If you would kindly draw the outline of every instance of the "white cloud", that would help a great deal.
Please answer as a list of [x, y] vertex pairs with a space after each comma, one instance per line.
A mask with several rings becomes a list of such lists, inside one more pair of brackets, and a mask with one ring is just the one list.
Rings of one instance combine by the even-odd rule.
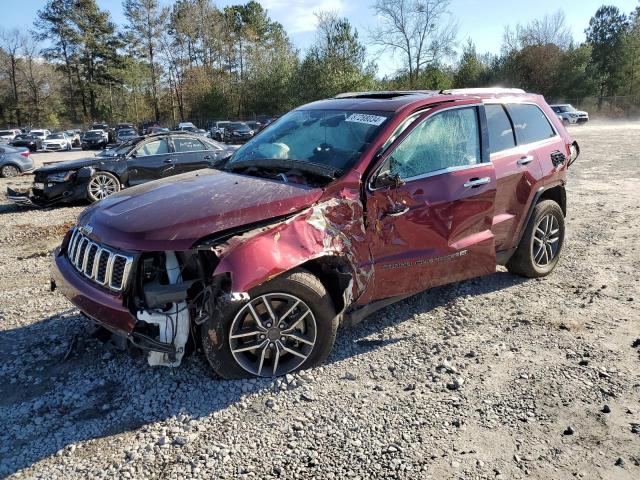
[[343, 0], [262, 0], [261, 3], [268, 11], [270, 17], [284, 25], [286, 31], [290, 34], [296, 34], [314, 31], [317, 26], [317, 20], [314, 13], [321, 11], [334, 11], [340, 14], [344, 14], [345, 8], [345, 4]]

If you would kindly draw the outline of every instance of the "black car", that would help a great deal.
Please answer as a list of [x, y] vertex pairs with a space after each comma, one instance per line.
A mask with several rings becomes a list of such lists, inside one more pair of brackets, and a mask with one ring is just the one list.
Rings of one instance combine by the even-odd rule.
[[103, 149], [107, 147], [109, 141], [107, 132], [103, 131], [105, 130], [98, 129], [86, 131], [81, 140], [81, 146], [82, 150], [93, 149]]
[[42, 140], [37, 137], [32, 136], [28, 134], [20, 134], [15, 137], [10, 143], [13, 147], [24, 147], [28, 148], [32, 153], [42, 148]]
[[245, 122], [250, 129], [254, 131], [254, 135], [261, 131], [263, 127], [261, 123], [257, 121], [248, 121], [246, 122]]
[[34, 173], [34, 183], [29, 191], [20, 192], [7, 188], [7, 197], [17, 203], [34, 204], [40, 206], [46, 206], [83, 200], [97, 201], [124, 188], [167, 177], [203, 168], [214, 167], [230, 156], [233, 150], [213, 141], [188, 134], [171, 132], [148, 136], [129, 141], [96, 157], [64, 162], [37, 169]]
[[224, 142], [229, 143], [243, 143], [249, 140], [254, 136], [254, 132], [246, 123], [242, 122], [230, 122], [229, 124], [225, 125], [224, 129], [223, 138]]

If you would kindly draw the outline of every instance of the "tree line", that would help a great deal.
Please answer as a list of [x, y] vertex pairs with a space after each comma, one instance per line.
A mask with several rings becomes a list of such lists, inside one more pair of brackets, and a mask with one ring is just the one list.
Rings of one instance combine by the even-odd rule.
[[[282, 25], [272, 19], [258, 1], [218, 8], [212, 0], [178, 0], [164, 8], [157, 0], [123, 0], [124, 26], [115, 25], [108, 12], [100, 9], [95, 0], [48, 0], [28, 30], [0, 29], [0, 122], [5, 126], [73, 126], [95, 121], [115, 122], [153, 120], [169, 125], [191, 119], [203, 126], [206, 120], [280, 114], [300, 104], [347, 91], [406, 89], [443, 89], [499, 85], [517, 87], [542, 94], [550, 100], [596, 97], [598, 110], [609, 105], [608, 113], [621, 115], [637, 113], [640, 108], [640, 6], [628, 13], [607, 4], [597, 9], [586, 28], [586, 42], [576, 43], [561, 11], [524, 24], [505, 27], [500, 54], [479, 54], [471, 38], [460, 42], [457, 23], [448, 0], [374, 0], [370, 6], [378, 23], [362, 37], [349, 21], [333, 12], [316, 12], [318, 22], [315, 43], [303, 53], [296, 48]], [[398, 70], [381, 78], [376, 63], [368, 59], [384, 52], [398, 60]], [[623, 95], [626, 100], [612, 109], [610, 98]]]

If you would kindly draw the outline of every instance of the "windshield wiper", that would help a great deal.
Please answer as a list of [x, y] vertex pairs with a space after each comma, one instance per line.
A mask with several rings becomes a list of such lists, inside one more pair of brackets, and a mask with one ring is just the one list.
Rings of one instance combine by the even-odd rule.
[[233, 172], [244, 170], [251, 168], [287, 170], [298, 170], [304, 173], [309, 173], [316, 176], [327, 178], [334, 180], [343, 174], [342, 170], [337, 168], [303, 160], [268, 158], [260, 158], [258, 159], [244, 160], [235, 162], [231, 162], [226, 165], [226, 169]]

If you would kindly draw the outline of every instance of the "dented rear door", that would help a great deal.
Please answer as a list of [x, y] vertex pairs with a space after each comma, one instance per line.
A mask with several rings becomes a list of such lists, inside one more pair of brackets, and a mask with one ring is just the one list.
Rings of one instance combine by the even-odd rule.
[[[370, 301], [417, 292], [427, 288], [494, 272], [496, 264], [494, 238], [491, 230], [496, 189], [495, 170], [489, 159], [484, 106], [466, 100], [462, 106], [434, 108], [395, 141], [369, 185], [367, 202], [369, 243], [375, 271], [373, 289], [369, 291]], [[400, 179], [396, 185], [384, 186], [376, 179], [385, 172]]]

